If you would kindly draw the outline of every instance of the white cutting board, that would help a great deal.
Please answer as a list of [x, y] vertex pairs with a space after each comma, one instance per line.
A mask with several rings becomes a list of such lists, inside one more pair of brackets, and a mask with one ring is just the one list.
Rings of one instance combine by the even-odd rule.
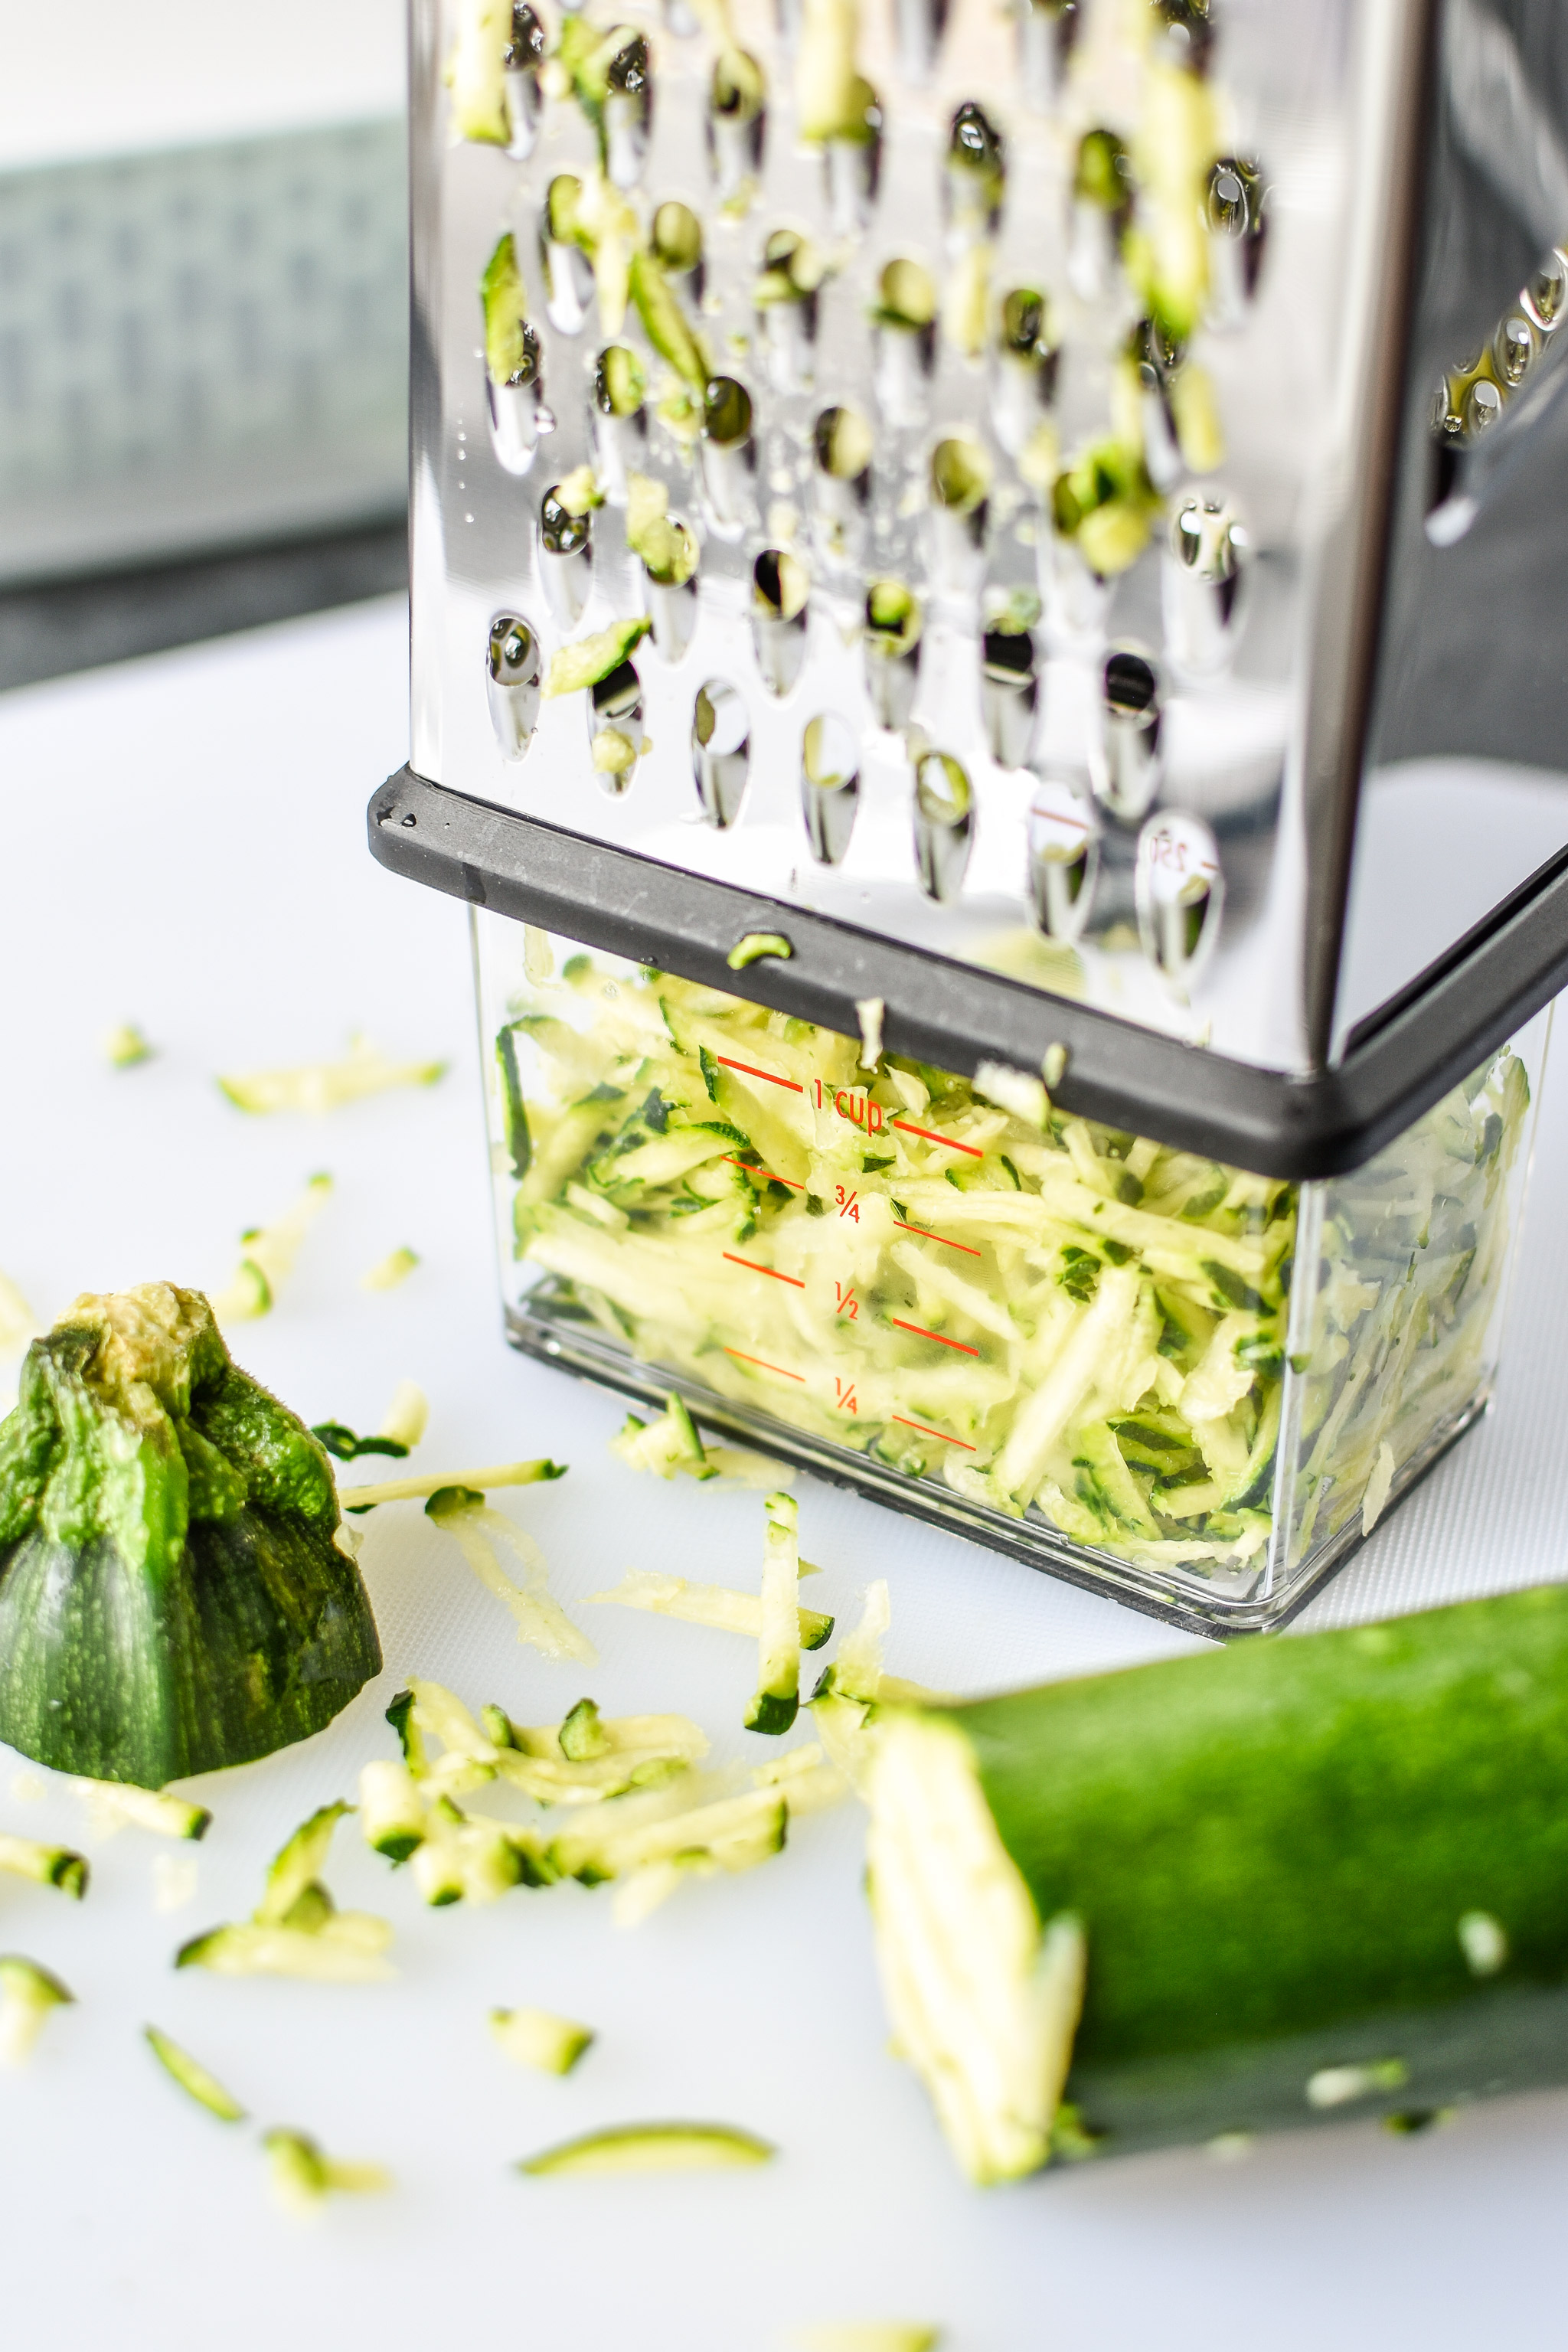
[[[607, 1711], [689, 1709], [729, 1755], [772, 1748], [739, 1729], [753, 1660], [727, 1637], [611, 1610], [575, 1609], [603, 1653], [593, 1673], [541, 1662], [414, 1506], [369, 1519], [363, 1565], [387, 1653], [384, 1680], [304, 1748], [200, 1785], [216, 1822], [195, 1850], [128, 1832], [98, 1847], [86, 1903], [0, 1878], [0, 1943], [57, 1969], [80, 2001], [51, 2021], [32, 2066], [0, 2077], [0, 2324], [7, 2351], [112, 2342], [122, 2352], [304, 2352], [381, 2343], [768, 2352], [801, 2323], [900, 2315], [944, 2323], [949, 2352], [1100, 2347], [1463, 2347], [1557, 2338], [1568, 2100], [1553, 2095], [1484, 2106], [1415, 2141], [1351, 2125], [1263, 2146], [1236, 2167], [1195, 2152], [1100, 2165], [984, 2194], [957, 2179], [912, 2077], [888, 2054], [859, 1882], [862, 1827], [852, 1808], [802, 1823], [790, 1852], [744, 1879], [691, 1886], [635, 1932], [612, 1927], [607, 1892], [566, 1887], [433, 1913], [343, 1826], [328, 1875], [338, 1896], [395, 1923], [396, 1983], [355, 1990], [171, 1973], [177, 1943], [253, 1906], [268, 1855], [307, 1811], [353, 1790], [362, 1761], [394, 1749], [380, 1710], [410, 1672], [540, 1721], [591, 1689]], [[0, 1264], [48, 1318], [78, 1291], [158, 1278], [216, 1287], [231, 1273], [239, 1229], [272, 1216], [321, 1167], [338, 1185], [275, 1315], [242, 1332], [239, 1359], [305, 1415], [374, 1427], [402, 1376], [426, 1386], [433, 1420], [415, 1465], [447, 1468], [544, 1452], [572, 1465], [562, 1483], [498, 1499], [539, 1535], [569, 1607], [631, 1566], [744, 1582], [760, 1569], [760, 1499], [639, 1479], [605, 1451], [623, 1406], [511, 1354], [500, 1337], [463, 910], [379, 872], [364, 849], [363, 803], [405, 751], [405, 614], [388, 602], [0, 698]], [[1322, 1622], [1562, 1572], [1567, 1256], [1555, 1208], [1568, 1168], [1568, 1089], [1547, 1106], [1500, 1407], [1377, 1535], [1310, 1614]], [[1184, 1636], [803, 1477], [802, 1546], [825, 1569], [811, 1599], [848, 1615], [869, 1576], [892, 1584], [894, 1670], [950, 1688], [976, 1689], [1177, 1650]], [[192, 2048], [255, 2112], [394, 2169], [397, 2189], [300, 2224], [270, 2206], [253, 2130], [211, 2122], [164, 2079], [138, 2038], [150, 2020]], [[685, 2116], [741, 2123], [779, 2145], [769, 2170], [639, 2181], [525, 2181], [511, 2160], [596, 2124]], [[360, 1026], [395, 1053], [453, 1057], [444, 1083], [313, 1119], [247, 1120], [216, 1093], [214, 1073], [332, 1054]], [[487, 2010], [527, 2001], [586, 2020], [602, 2039], [564, 2083], [512, 2067], [489, 2045]], [[82, 1810], [61, 1782], [28, 1801], [0, 1749], [0, 1829], [82, 1842]], [[120, 1019], [137, 1020], [161, 1051], [143, 1069], [109, 1071], [97, 1040]], [[154, 1857], [195, 1853], [199, 1891], [175, 1914], [154, 1910]], [[403, 1289], [367, 1297], [358, 1276], [402, 1243], [423, 1260]]]

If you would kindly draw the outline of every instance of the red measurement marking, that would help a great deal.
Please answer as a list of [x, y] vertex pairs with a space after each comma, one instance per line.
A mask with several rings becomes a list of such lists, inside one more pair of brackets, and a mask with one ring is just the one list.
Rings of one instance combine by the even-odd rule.
[[805, 1376], [777, 1366], [740, 1350], [726, 1346], [723, 1351], [739, 1360], [757, 1366], [778, 1375], [804, 1384]]
[[896, 1318], [889, 1318], [894, 1327], [937, 1342], [957, 1351], [977, 1358], [980, 1353], [977, 1348], [953, 1340], [935, 1332]]
[[858, 1319], [859, 1303], [853, 1284], [846, 1285], [836, 1281], [837, 1314], [852, 1321]]
[[972, 1147], [954, 1139], [917, 1126], [900, 1118], [894, 1118], [891, 1122], [892, 1127], [974, 1157], [984, 1157], [984, 1150]]
[[916, 1227], [903, 1220], [898, 1220], [900, 1230], [936, 1241], [941, 1244], [963, 1253], [978, 1256], [982, 1255], [981, 1250], [957, 1242], [927, 1229]]
[[858, 1223], [858, 1192], [853, 1191], [847, 1192], [842, 1185], [835, 1187], [839, 1216]]
[[723, 1056], [714, 1056], [719, 1066], [763, 1079], [792, 1091], [805, 1092], [804, 1086], [762, 1068]]
[[836, 1402], [840, 1409], [853, 1415], [858, 1415], [858, 1402], [854, 1384], [835, 1376]]
[[975, 1451], [975, 1447], [947, 1433], [903, 1416], [895, 1415], [890, 1417], [894, 1422], [936, 1438], [942, 1442], [967, 1451]]
[[793, 1189], [805, 1189], [805, 1185], [794, 1180], [788, 1180], [742, 1160], [736, 1155], [722, 1155], [724, 1162], [741, 1167], [749, 1174]]
[[751, 1261], [729, 1252], [723, 1252], [723, 1256], [729, 1262], [798, 1287], [805, 1287], [805, 1282], [754, 1261]]

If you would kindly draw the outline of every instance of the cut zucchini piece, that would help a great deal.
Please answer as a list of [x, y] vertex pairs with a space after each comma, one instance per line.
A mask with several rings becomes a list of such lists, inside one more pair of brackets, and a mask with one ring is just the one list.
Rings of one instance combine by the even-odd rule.
[[794, 1498], [783, 1493], [773, 1493], [765, 1497], [764, 1558], [760, 1608], [758, 1684], [743, 1719], [748, 1729], [776, 1736], [791, 1729], [798, 1711], [801, 1644], [798, 1601], [798, 1507]]
[[[629, 1570], [616, 1588], [587, 1596], [590, 1603], [622, 1605], [760, 1640], [763, 1622], [762, 1597], [730, 1588], [689, 1583], [687, 1580], [649, 1571]], [[800, 1647], [809, 1651], [821, 1647], [831, 1636], [835, 1620], [825, 1614], [801, 1606], [797, 1611]]]
[[353, 1512], [365, 1511], [384, 1503], [405, 1500], [426, 1500], [447, 1488], [482, 1494], [494, 1489], [550, 1482], [566, 1475], [567, 1466], [543, 1457], [454, 1473], [450, 1471], [341, 1488], [338, 1493], [343, 1509]]
[[660, 1420], [649, 1425], [635, 1413], [629, 1413], [619, 1433], [610, 1441], [611, 1451], [632, 1467], [649, 1470], [668, 1481], [681, 1472], [703, 1481], [714, 1475], [687, 1405], [679, 1395], [671, 1394]]
[[169, 2075], [187, 2095], [222, 2121], [234, 2122], [247, 2120], [247, 2111], [215, 2075], [158, 2028], [151, 2025], [144, 2028], [144, 2039]]
[[[508, 1607], [518, 1625], [518, 1638], [549, 1656], [596, 1663], [595, 1650], [548, 1590], [546, 1564], [534, 1539], [503, 1515], [486, 1505], [481, 1492], [450, 1486], [438, 1489], [426, 1504], [426, 1516], [454, 1539], [480, 1582]], [[518, 1586], [504, 1571], [489, 1537], [494, 1535], [508, 1545], [522, 1564], [525, 1582]]]
[[110, 1781], [79, 1779], [73, 1783], [76, 1793], [82, 1798], [100, 1833], [107, 1833], [122, 1825], [137, 1826], [169, 1839], [200, 1841], [213, 1820], [209, 1810], [164, 1791], [156, 1791]]
[[[1054, 2099], [1063, 2091], [1100, 2153], [1205, 2142], [1218, 2133], [1294, 2128], [1352, 2106], [1395, 2119], [1484, 2095], [1568, 2081], [1568, 1588], [1553, 1585], [1366, 1625], [1163, 1663], [943, 1709], [900, 1708], [883, 1715], [872, 1769], [869, 1879], [883, 1976], [900, 2042], [924, 2076], [961, 2162], [975, 2178], [1011, 2178], [1053, 2153]], [[1050, 2018], [1041, 2009], [1053, 1936], [1068, 1912], [1087, 1923], [1087, 1999], [1075, 2036], [1064, 1961]]]
[[458, 0], [454, 47], [444, 77], [449, 88], [453, 127], [459, 140], [506, 146], [511, 137], [506, 105], [506, 50], [511, 37], [513, 12], [511, 0]]
[[75, 1997], [53, 1972], [21, 1956], [0, 1956], [0, 2063], [17, 2064], [27, 2059], [49, 2014], [57, 2007], [74, 2003]]
[[285, 2208], [298, 2212], [314, 2212], [331, 2193], [379, 2193], [393, 2187], [392, 2176], [384, 2167], [372, 2163], [342, 2161], [328, 2158], [312, 2137], [292, 2129], [279, 2127], [265, 2132], [262, 2143], [268, 2160], [269, 2178], [275, 2196]]
[[284, 1112], [322, 1112], [385, 1090], [405, 1087], [427, 1087], [439, 1081], [449, 1066], [446, 1061], [397, 1061], [385, 1055], [363, 1036], [355, 1035], [346, 1056], [337, 1061], [219, 1076], [216, 1084], [236, 1108], [256, 1116]]
[[596, 2038], [592, 2029], [541, 2009], [497, 2009], [489, 2012], [490, 2032], [506, 2055], [521, 2063], [559, 2076], [570, 2073]]
[[603, 2175], [685, 2171], [762, 2165], [778, 2154], [774, 2146], [742, 2128], [720, 2124], [662, 2123], [620, 2126], [595, 2131], [547, 2149], [517, 2164], [517, 2170], [531, 2177]]
[[0, 1834], [0, 1870], [42, 1884], [55, 1886], [79, 1901], [86, 1894], [90, 1871], [86, 1858], [76, 1852], [8, 1834]]
[[577, 1702], [563, 1720], [557, 1736], [562, 1755], [571, 1763], [583, 1763], [601, 1758], [610, 1752], [610, 1742], [601, 1725], [598, 1707], [591, 1698], [585, 1697]]

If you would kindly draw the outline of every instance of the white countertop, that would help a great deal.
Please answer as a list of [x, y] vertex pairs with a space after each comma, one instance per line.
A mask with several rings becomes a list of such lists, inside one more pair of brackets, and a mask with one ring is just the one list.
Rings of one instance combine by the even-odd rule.
[[[1262, 2145], [1238, 2166], [1185, 2153], [1094, 2166], [982, 2194], [957, 2179], [913, 2077], [889, 2055], [859, 1883], [861, 1825], [853, 1807], [800, 1823], [789, 1852], [745, 1879], [691, 1886], [635, 1932], [613, 1927], [606, 1894], [569, 1887], [433, 1913], [344, 1826], [328, 1875], [337, 1895], [394, 1920], [398, 1981], [360, 1990], [171, 1974], [177, 1943], [253, 1906], [267, 1856], [314, 1804], [353, 1793], [361, 1761], [393, 1749], [381, 1708], [410, 1672], [546, 1720], [590, 1687], [608, 1711], [687, 1708], [734, 1755], [751, 1659], [724, 1637], [622, 1612], [577, 1609], [603, 1654], [596, 1672], [540, 1661], [414, 1506], [369, 1519], [363, 1562], [387, 1671], [324, 1735], [274, 1759], [197, 1784], [216, 1818], [200, 1848], [173, 1848], [132, 1830], [96, 1846], [64, 1782], [32, 1799], [0, 1749], [0, 1829], [86, 1843], [95, 1874], [86, 1903], [0, 1878], [0, 1943], [58, 1969], [80, 2002], [51, 2021], [31, 2066], [0, 2079], [7, 2344], [307, 2352], [374, 2342], [591, 2344], [655, 2352], [769, 2352], [806, 2323], [897, 2315], [944, 2323], [943, 2352], [1462, 2347], [1556, 2340], [1568, 2096], [1500, 2101], [1414, 2140], [1353, 2124]], [[239, 1230], [274, 1215], [322, 1167], [337, 1186], [275, 1314], [238, 1333], [238, 1359], [308, 1418], [375, 1426], [400, 1377], [421, 1381], [434, 1410], [415, 1468], [549, 1453], [573, 1465], [560, 1484], [498, 1499], [540, 1536], [568, 1607], [633, 1566], [742, 1582], [760, 1566], [759, 1499], [639, 1479], [605, 1452], [625, 1406], [514, 1355], [500, 1339], [463, 910], [376, 869], [364, 848], [363, 803], [406, 748], [405, 614], [385, 603], [0, 697], [4, 864], [0, 1264], [47, 1320], [77, 1293], [160, 1278], [215, 1288], [232, 1273]], [[1562, 1573], [1567, 1263], [1555, 1204], [1568, 1164], [1568, 1089], [1549, 1092], [1499, 1407], [1385, 1525], [1308, 1615], [1321, 1623]], [[847, 1614], [872, 1574], [893, 1587], [892, 1668], [952, 1689], [992, 1686], [1186, 1647], [1175, 1633], [805, 1477], [798, 1481], [803, 1548], [826, 1569], [812, 1601]], [[272, 2209], [252, 2130], [213, 2123], [163, 2079], [138, 2037], [150, 2020], [189, 2046], [255, 2110], [395, 2172], [395, 2195], [339, 2201], [312, 2227]], [[648, 2181], [523, 2181], [509, 2161], [595, 2124], [670, 2116], [733, 2120], [779, 2144], [770, 2170]], [[214, 1073], [331, 1055], [360, 1027], [393, 1052], [452, 1057], [443, 1084], [310, 1118], [247, 1119], [217, 1094]], [[490, 2046], [485, 2011], [518, 2002], [552, 2007], [597, 2026], [601, 2042], [565, 2083], [514, 2068]], [[177, 1913], [153, 1909], [154, 1856], [195, 1853], [200, 1891]], [[129, 1018], [161, 1049], [142, 1069], [110, 1071], [97, 1041]], [[423, 1262], [402, 1289], [367, 1296], [359, 1275], [405, 1242]]]

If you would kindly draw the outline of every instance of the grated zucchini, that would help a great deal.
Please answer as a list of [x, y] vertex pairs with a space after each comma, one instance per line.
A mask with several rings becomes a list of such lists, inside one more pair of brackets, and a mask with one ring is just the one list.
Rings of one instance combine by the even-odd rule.
[[389, 1058], [362, 1035], [353, 1037], [348, 1055], [337, 1061], [259, 1071], [217, 1078], [219, 1088], [237, 1108], [256, 1116], [285, 1112], [323, 1112], [377, 1093], [402, 1087], [427, 1087], [439, 1081], [449, 1066], [444, 1061], [400, 1062]]
[[520, 2162], [516, 2169], [531, 2177], [603, 2175], [683, 2171], [754, 2166], [770, 2161], [778, 2152], [771, 2144], [739, 2127], [718, 2124], [661, 2123], [604, 2128], [554, 2147]]
[[758, 1684], [744, 1717], [747, 1728], [773, 1736], [793, 1727], [799, 1706], [800, 1614], [797, 1601], [799, 1569], [796, 1504], [789, 1496], [775, 1492], [765, 1498], [764, 1557], [760, 1607]]
[[19, 2064], [27, 2059], [50, 2013], [58, 2006], [74, 2004], [75, 1997], [53, 1972], [21, 1956], [0, 1956], [0, 2063]]
[[0, 1832], [0, 1870], [47, 1885], [55, 1886], [79, 1901], [87, 1891], [90, 1868], [85, 1857], [73, 1851]]
[[99, 1834], [109, 1834], [123, 1824], [143, 1828], [158, 1835], [177, 1840], [201, 1840], [212, 1822], [211, 1811], [164, 1791], [154, 1791], [120, 1783], [78, 1778], [73, 1784], [75, 1792], [82, 1798]]
[[[619, 1605], [642, 1610], [759, 1640], [763, 1634], [763, 1607], [762, 1597], [724, 1587], [693, 1584], [689, 1580], [651, 1571], [628, 1570], [616, 1588], [587, 1596], [590, 1603]], [[834, 1618], [801, 1606], [797, 1610], [800, 1647], [809, 1651], [818, 1649], [832, 1636]], [[805, 1573], [809, 1564], [801, 1563], [800, 1573]]]
[[339, 1911], [321, 1877], [337, 1822], [354, 1809], [342, 1801], [321, 1807], [294, 1832], [269, 1864], [261, 1901], [250, 1921], [224, 1926], [187, 1941], [175, 1955], [175, 1967], [199, 1967], [221, 1976], [280, 1975], [319, 1981], [360, 1982], [383, 1979], [393, 1973], [383, 1957], [393, 1937], [390, 1924], [374, 1915]]
[[374, 2163], [340, 2161], [327, 2157], [314, 2139], [296, 2130], [278, 2126], [262, 2135], [271, 2186], [279, 2204], [295, 2212], [313, 2213], [331, 2193], [378, 2193], [392, 2188], [392, 2177], [385, 2168]]
[[595, 2039], [593, 2030], [542, 2009], [492, 2009], [489, 2019], [492, 2034], [504, 2053], [521, 2063], [562, 2076], [571, 2072]]
[[149, 2025], [143, 2029], [143, 2037], [171, 2078], [195, 2101], [221, 2120], [232, 2122], [247, 2120], [247, 2111], [207, 2069], [155, 2026]]
[[[518, 1625], [518, 1637], [549, 1656], [594, 1663], [597, 1654], [548, 1590], [546, 1564], [534, 1539], [503, 1515], [486, 1505], [481, 1492], [447, 1485], [431, 1496], [426, 1506], [426, 1516], [456, 1542], [480, 1581], [510, 1609]], [[507, 1544], [523, 1565], [524, 1581], [520, 1587], [504, 1572], [489, 1535]]]
[[339, 1491], [344, 1510], [365, 1511], [389, 1501], [426, 1500], [444, 1491], [486, 1492], [493, 1489], [549, 1482], [566, 1475], [566, 1466], [544, 1458], [532, 1459], [453, 1473], [449, 1471], [346, 1487]]

